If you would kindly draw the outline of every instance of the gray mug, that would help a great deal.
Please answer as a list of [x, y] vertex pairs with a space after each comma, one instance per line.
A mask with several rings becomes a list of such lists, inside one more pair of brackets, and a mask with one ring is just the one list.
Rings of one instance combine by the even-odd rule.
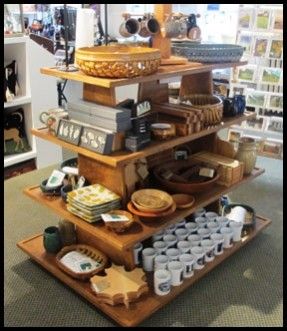
[[138, 20], [132, 18], [128, 18], [120, 25], [119, 32], [122, 35], [120, 36], [126, 37], [124, 38], [130, 37], [138, 33], [140, 28], [140, 24]]

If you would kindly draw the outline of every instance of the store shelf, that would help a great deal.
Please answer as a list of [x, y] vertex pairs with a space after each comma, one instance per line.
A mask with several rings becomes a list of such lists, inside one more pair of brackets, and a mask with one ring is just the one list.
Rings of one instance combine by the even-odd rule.
[[255, 228], [242, 238], [240, 242], [235, 243], [231, 248], [225, 249], [223, 254], [215, 257], [213, 261], [206, 264], [204, 268], [200, 270], [195, 270], [194, 276], [188, 279], [185, 279], [182, 285], [176, 287], [172, 287], [171, 292], [165, 296], [158, 296], [153, 292], [152, 279], [152, 274], [148, 275], [149, 292], [130, 304], [130, 309], [128, 309], [122, 304], [111, 306], [100, 301], [91, 289], [89, 281], [85, 282], [76, 280], [72, 278], [60, 270], [57, 265], [55, 260], [55, 256], [51, 254], [47, 254], [43, 246], [43, 237], [41, 234], [19, 242], [17, 246], [48, 271], [64, 283], [70, 287], [122, 326], [136, 326], [141, 322], [166, 304], [170, 302], [182, 292], [195, 283], [236, 252], [257, 236], [263, 229], [270, 225], [271, 221], [262, 217], [257, 215]]
[[112, 79], [89, 76], [80, 71], [74, 72], [69, 72], [59, 71], [56, 67], [50, 68], [41, 68], [41, 73], [53, 76], [60, 78], [78, 81], [89, 84], [103, 87], [108, 88], [123, 86], [140, 83], [160, 80], [177, 76], [181, 76], [205, 72], [211, 71], [215, 69], [220, 69], [234, 67], [244, 65], [248, 63], [243, 61], [241, 62], [232, 62], [207, 64], [197, 63], [191, 63], [183, 65], [172, 65], [160, 66], [158, 71], [154, 74], [146, 76], [142, 76], [128, 79]]
[[32, 159], [37, 157], [37, 154], [35, 150], [30, 151], [25, 153], [10, 155], [4, 156], [4, 168], [11, 166], [18, 163]]
[[4, 108], [9, 108], [26, 104], [31, 103], [32, 98], [30, 97], [32, 96], [18, 96], [20, 97], [16, 97], [10, 102], [5, 102], [4, 104]]
[[26, 41], [30, 38], [28, 36], [24, 36], [12, 37], [4, 36], [4, 45], [14, 44], [23, 43], [28, 42]]
[[114, 167], [123, 166], [131, 161], [146, 157], [166, 150], [174, 147], [213, 133], [237, 123], [250, 119], [255, 118], [256, 114], [253, 112], [245, 112], [244, 115], [230, 118], [226, 118], [219, 124], [188, 136], [180, 137], [175, 138], [164, 142], [153, 141], [149, 146], [142, 150], [138, 152], [134, 152], [124, 151], [115, 152], [107, 156], [96, 153], [84, 148], [71, 144], [59, 139], [48, 132], [47, 128], [33, 129], [30, 131], [36, 136], [49, 141], [56, 144], [68, 149], [76, 153], [83, 155], [100, 162]]
[[89, 232], [96, 240], [107, 242], [112, 246], [119, 250], [127, 249], [134, 246], [137, 242], [142, 241], [150, 237], [157, 232], [172, 224], [176, 223], [192, 213], [196, 210], [209, 204], [219, 199], [223, 195], [233, 190], [237, 187], [251, 180], [264, 173], [264, 169], [255, 168], [251, 175], [246, 176], [239, 182], [229, 187], [220, 186], [215, 184], [212, 188], [205, 192], [194, 194], [195, 198], [195, 203], [192, 208], [181, 210], [176, 210], [171, 216], [151, 222], [152, 221], [137, 221], [134, 225], [128, 232], [118, 235], [108, 230], [102, 221], [91, 224], [72, 214], [66, 209], [66, 206], [61, 197], [50, 197], [43, 194], [39, 186], [35, 186], [25, 189], [24, 193], [33, 199], [48, 207], [63, 218], [72, 222], [84, 230]]

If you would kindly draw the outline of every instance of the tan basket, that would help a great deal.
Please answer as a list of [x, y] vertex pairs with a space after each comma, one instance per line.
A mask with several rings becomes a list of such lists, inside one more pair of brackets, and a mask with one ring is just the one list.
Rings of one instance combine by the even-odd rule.
[[218, 172], [219, 176], [217, 183], [228, 187], [242, 180], [243, 176], [244, 167], [244, 163], [237, 160], [233, 159], [217, 154], [212, 153], [205, 151], [203, 151], [192, 155], [192, 159], [199, 161], [206, 162], [216, 167]]
[[128, 78], [147, 75], [151, 74], [157, 71], [160, 64], [161, 57], [159, 49], [144, 47], [132, 47], [128, 45], [111, 45], [109, 46], [85, 47], [77, 49], [75, 53], [75, 61], [78, 66], [85, 74], [93, 76], [112, 78]]
[[[107, 264], [108, 260], [106, 256], [103, 253], [96, 249], [92, 247], [87, 245], [83, 245], [79, 244], [80, 245], [72, 245], [66, 246], [63, 248], [61, 250], [56, 256], [56, 262], [59, 268], [61, 269], [72, 277], [77, 279], [84, 280], [90, 279], [92, 276], [98, 273], [104, 269]], [[71, 251], [77, 251], [87, 256], [100, 263], [101, 264], [97, 269], [87, 272], [83, 273], [79, 273], [75, 272], [69, 268], [60, 261], [62, 257]]]
[[204, 112], [204, 124], [207, 125], [213, 125], [219, 123], [220, 123], [221, 120], [223, 115], [223, 103], [221, 99], [217, 96], [216, 95], [202, 94], [194, 94], [192, 95], [188, 95], [180, 97], [181, 101], [189, 101], [192, 105], [192, 106], [203, 110]]

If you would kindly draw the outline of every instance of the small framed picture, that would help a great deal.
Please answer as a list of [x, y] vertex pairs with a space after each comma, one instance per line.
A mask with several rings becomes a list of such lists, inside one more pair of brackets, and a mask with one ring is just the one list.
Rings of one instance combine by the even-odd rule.
[[254, 92], [249, 92], [247, 95], [246, 101], [246, 105], [252, 107], [264, 107], [265, 105], [266, 98], [266, 94], [258, 92], [252, 91]]
[[280, 68], [264, 67], [266, 68], [262, 68], [261, 79], [261, 83], [268, 84], [280, 84], [281, 80], [282, 69]]
[[253, 8], [240, 8], [239, 10], [238, 25], [238, 29], [251, 29], [253, 25], [254, 17], [254, 12]]
[[267, 130], [270, 131], [279, 132], [283, 132], [283, 118], [281, 118], [277, 116], [273, 116], [267, 119], [269, 120], [267, 127]]
[[274, 10], [273, 12], [272, 29], [275, 30], [283, 30], [283, 10]]
[[254, 64], [254, 66], [249, 66], [239, 67], [238, 70], [238, 79], [239, 81], [254, 82], [255, 79], [256, 69], [257, 68]]
[[254, 56], [263, 57], [267, 54], [266, 53], [268, 45], [268, 40], [267, 38], [263, 38], [257, 37], [254, 42], [253, 54]]
[[269, 108], [272, 108], [283, 109], [283, 96], [279, 95], [273, 95], [273, 94], [269, 96], [269, 100], [268, 104]]
[[283, 50], [283, 40], [273, 39], [272, 39], [270, 43], [269, 58], [281, 59]]
[[80, 146], [96, 152], [102, 154], [110, 154], [112, 150], [113, 141], [114, 139], [114, 135], [113, 133], [109, 133], [106, 131], [90, 127], [83, 127], [83, 128], [80, 140]]
[[247, 89], [246, 85], [240, 84], [234, 84], [232, 83], [230, 84], [229, 97], [234, 97], [236, 95], [246, 95], [246, 89]]
[[82, 130], [82, 126], [80, 124], [64, 119], [60, 119], [59, 122], [57, 133], [57, 137], [60, 139], [70, 143], [74, 145], [79, 145]]
[[246, 34], [240, 34], [238, 40], [238, 44], [245, 48], [244, 53], [246, 54], [250, 54], [252, 53], [253, 41], [253, 36]]
[[267, 141], [266, 139], [262, 147], [262, 152], [268, 154], [275, 156], [279, 156], [281, 155], [282, 147], [282, 141], [277, 140], [273, 139], [275, 140], [268, 139]]
[[255, 29], [264, 30], [268, 30], [269, 28], [271, 13], [269, 10], [263, 9], [258, 9], [257, 14], [256, 12], [255, 25]]
[[23, 8], [22, 4], [4, 4], [4, 37], [20, 37], [24, 35], [24, 23], [23, 12]]
[[239, 139], [242, 135], [242, 131], [235, 130], [233, 129], [229, 129], [228, 134], [228, 141], [234, 143], [238, 143]]

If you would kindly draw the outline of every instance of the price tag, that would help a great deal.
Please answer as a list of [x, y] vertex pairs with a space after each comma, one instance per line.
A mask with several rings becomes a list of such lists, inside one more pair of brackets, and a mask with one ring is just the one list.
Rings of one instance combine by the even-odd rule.
[[200, 168], [199, 175], [201, 176], [208, 177], [212, 178], [214, 175], [214, 169], [208, 168]]
[[65, 175], [66, 174], [58, 170], [53, 170], [53, 171], [47, 182], [46, 187], [48, 188], [52, 188], [57, 187], [61, 185], [64, 179]]

